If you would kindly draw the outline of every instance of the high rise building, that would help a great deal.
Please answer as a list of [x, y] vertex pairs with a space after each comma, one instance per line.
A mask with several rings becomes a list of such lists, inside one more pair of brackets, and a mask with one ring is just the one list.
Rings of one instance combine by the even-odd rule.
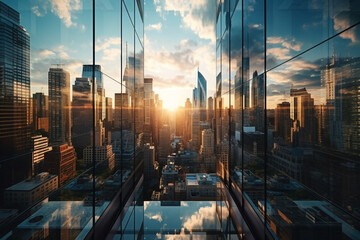
[[315, 133], [314, 129], [315, 125], [314, 120], [314, 100], [308, 92], [307, 92], [305, 88], [300, 89], [290, 89], [290, 117], [294, 123], [293, 125], [292, 134], [295, 135], [298, 127], [299, 135], [299, 142], [310, 142], [314, 140], [314, 133]]
[[183, 138], [185, 142], [188, 142], [191, 138], [191, 129], [192, 109], [192, 105], [189, 98], [188, 97], [185, 103], [184, 116], [184, 134]]
[[71, 113], [70, 90], [70, 74], [60, 65], [54, 65], [49, 69], [48, 76], [49, 98], [49, 139], [51, 144], [67, 144], [71, 145]]
[[144, 81], [144, 92], [145, 94], [144, 99], [145, 105], [144, 103], [145, 117], [145, 125], [150, 125], [151, 121], [151, 101], [154, 101], [153, 83], [153, 79], [151, 78], [145, 78]]
[[159, 153], [158, 160], [159, 164], [161, 168], [166, 164], [167, 158], [167, 157], [170, 153], [170, 126], [166, 124], [159, 129], [159, 140], [158, 155]]
[[76, 162], [75, 151], [73, 147], [66, 144], [57, 146], [53, 146], [53, 150], [45, 153], [44, 170], [50, 173], [58, 176], [59, 187], [63, 186], [65, 183], [76, 175]]
[[130, 116], [129, 101], [129, 97], [127, 93], [115, 93], [115, 112], [114, 123], [114, 127], [120, 129], [120, 128], [125, 129], [130, 129], [129, 126]]
[[155, 153], [155, 147], [150, 145], [149, 143], [148, 143], [144, 145], [144, 177], [146, 180], [150, 180], [156, 177], [156, 171], [155, 166], [156, 168]]
[[47, 96], [43, 93], [38, 92], [38, 93], [33, 94], [33, 119], [35, 130], [43, 129], [48, 132], [48, 96]]
[[200, 146], [200, 113], [196, 109], [192, 111], [192, 115], [191, 130], [191, 146], [194, 151], [198, 151]]
[[281, 104], [277, 104], [277, 106], [275, 109], [275, 130], [277, 133], [278, 137], [280, 137], [284, 143], [289, 143], [290, 141], [290, 130], [291, 126], [290, 111], [290, 103], [288, 102], [282, 102]]
[[0, 4], [0, 159], [1, 163], [0, 170], [0, 190], [25, 179], [30, 176], [31, 170], [31, 154], [30, 150], [31, 142], [30, 136], [31, 132], [30, 105], [30, 36], [24, 27], [20, 25], [20, 14], [18, 12], [1, 1]]
[[207, 117], [207, 122], [211, 124], [212, 124], [212, 123], [214, 116], [214, 101], [212, 97], [210, 97], [208, 98]]
[[197, 74], [197, 88], [196, 86], [193, 90], [193, 107], [199, 111], [200, 111], [200, 121], [206, 121], [207, 119], [206, 109], [207, 95], [207, 82], [203, 75], [198, 71]]
[[[113, 170], [115, 166], [115, 155], [112, 150], [112, 145], [106, 145], [102, 146], [95, 146], [95, 154], [96, 164], [100, 164], [105, 167], [111, 170]], [[93, 146], [89, 146], [84, 149], [83, 157], [84, 155], [84, 161], [88, 166], [92, 166], [93, 156], [93, 151], [94, 147]]]
[[113, 111], [112, 98], [108, 97], [106, 97], [106, 120], [107, 122], [112, 124], [113, 120]]
[[79, 158], [82, 158], [83, 149], [91, 143], [91, 133], [93, 124], [92, 111], [92, 101], [91, 84], [89, 78], [76, 78], [75, 83], [73, 86], [72, 95], [72, 113], [71, 111], [72, 119], [72, 143], [77, 153]]
[[[105, 119], [106, 115], [106, 114], [105, 91], [103, 83], [103, 74], [100, 65], [95, 65], [95, 73], [94, 73], [96, 85], [96, 123], [99, 120], [103, 121]], [[82, 76], [83, 78], [87, 78], [90, 79], [90, 83], [92, 83], [93, 71], [93, 65], [83, 65]]]
[[203, 162], [205, 166], [205, 170], [208, 172], [215, 172], [216, 168], [216, 158], [214, 155], [215, 151], [214, 135], [214, 131], [211, 129], [204, 129], [202, 132], [202, 144], [200, 149], [200, 153], [202, 157]]
[[39, 135], [31, 137], [32, 143], [32, 175], [36, 175], [43, 171], [44, 161], [44, 154], [52, 150], [52, 147], [48, 145], [48, 138], [41, 135]]

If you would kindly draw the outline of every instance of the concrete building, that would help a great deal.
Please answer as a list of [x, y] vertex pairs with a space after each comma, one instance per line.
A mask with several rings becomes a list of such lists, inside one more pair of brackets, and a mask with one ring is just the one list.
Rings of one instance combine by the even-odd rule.
[[213, 120], [214, 116], [214, 101], [212, 97], [209, 97], [208, 99], [207, 114], [207, 122], [211, 124]]
[[59, 187], [63, 186], [67, 180], [69, 180], [76, 175], [76, 162], [75, 151], [73, 147], [66, 144], [58, 146], [54, 146], [52, 151], [45, 153], [44, 169], [48, 172], [52, 174], [58, 175]]
[[214, 131], [211, 129], [206, 129], [202, 131], [202, 144], [200, 149], [200, 153], [207, 172], [215, 172], [216, 170], [216, 158], [214, 154], [215, 153], [214, 144]]
[[198, 151], [200, 146], [200, 112], [195, 109], [194, 108], [192, 112], [191, 135], [191, 146], [194, 151]]
[[69, 72], [65, 71], [61, 65], [54, 65], [49, 69], [48, 76], [49, 100], [49, 139], [51, 144], [67, 144], [72, 145], [71, 140], [71, 112], [70, 89], [70, 76]]
[[149, 143], [148, 143], [144, 145], [144, 175], [145, 179], [151, 179], [156, 177], [156, 166], [157, 164], [155, 160], [155, 147], [150, 145]]
[[[107, 167], [111, 170], [113, 170], [115, 166], [115, 155], [112, 150], [112, 145], [105, 145], [103, 146], [95, 146], [95, 154], [96, 164], [101, 163], [105, 166]], [[84, 150], [83, 154], [85, 163], [88, 165], [92, 165], [93, 155], [93, 146], [89, 146], [84, 149]]]
[[119, 129], [122, 128], [122, 130], [129, 130], [130, 112], [129, 99], [129, 95], [126, 93], [115, 93], [115, 112], [114, 123], [114, 127]]
[[210, 174], [196, 173], [194, 174], [186, 174], [186, 185], [187, 199], [188, 201], [205, 199], [207, 200], [211, 199], [215, 199], [217, 194], [217, 178], [216, 174]]
[[32, 178], [27, 179], [12, 186], [4, 190], [4, 201], [5, 205], [10, 206], [25, 208], [31, 206], [49, 195], [50, 193], [58, 188], [58, 175], [52, 175], [47, 172], [42, 172]]
[[159, 139], [158, 158], [159, 164], [161, 167], [165, 165], [167, 160], [167, 157], [170, 153], [170, 129], [169, 125], [165, 124], [159, 130]]
[[179, 172], [175, 164], [175, 162], [173, 158], [172, 157], [168, 157], [167, 161], [167, 165], [165, 165], [162, 171], [162, 179], [161, 184], [162, 186], [166, 186], [170, 183], [175, 183], [176, 179], [177, 180]]
[[41, 135], [37, 135], [32, 137], [32, 175], [36, 175], [43, 171], [44, 159], [44, 154], [52, 150], [52, 147], [48, 145], [48, 138]]

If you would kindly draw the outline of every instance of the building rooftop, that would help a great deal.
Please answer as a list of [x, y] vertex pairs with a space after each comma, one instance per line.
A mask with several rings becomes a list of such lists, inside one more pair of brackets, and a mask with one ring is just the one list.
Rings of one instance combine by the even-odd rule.
[[216, 185], [217, 183], [217, 177], [215, 173], [211, 174], [201, 173], [194, 173], [192, 174], [186, 174], [186, 184], [187, 186], [206, 185]]
[[45, 182], [46, 182], [52, 179], [53, 178], [57, 177], [57, 175], [53, 175], [48, 173], [49, 172], [43, 172], [39, 174], [32, 178], [27, 179], [9, 187], [5, 190], [10, 191], [30, 191], [36, 188]]

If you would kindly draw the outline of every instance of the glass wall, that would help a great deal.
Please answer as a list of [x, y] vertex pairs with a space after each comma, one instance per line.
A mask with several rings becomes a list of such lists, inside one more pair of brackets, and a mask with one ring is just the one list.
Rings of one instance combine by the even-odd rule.
[[[144, 47], [143, 14], [144, 4], [143, 0], [111, 1], [97, 1], [85, 0], [60, 2], [52, 1], [5, 1], [0, 1], [0, 169], [0, 237], [7, 239], [76, 239], [83, 239], [90, 234], [94, 234], [94, 227], [106, 225], [108, 230], [111, 226], [105, 222], [115, 219], [139, 181], [142, 173], [144, 82]], [[136, 232], [140, 232], [143, 212], [141, 190], [130, 207], [136, 216], [131, 221]], [[99, 228], [98, 233], [104, 232], [107, 228]]]
[[[228, 82], [228, 66], [230, 66], [230, 93], [221, 90], [221, 98], [223, 102], [229, 102], [231, 111], [230, 118], [226, 123], [230, 128], [228, 140], [230, 143], [229, 182], [225, 175], [221, 175], [235, 195], [245, 214], [259, 232], [258, 238], [301, 239], [358, 239], [360, 235], [359, 228], [359, 210], [360, 196], [359, 179], [360, 163], [359, 114], [360, 82], [358, 78], [359, 38], [360, 5], [351, 1], [244, 1], [230, 1], [230, 19], [217, 17], [217, 86], [225, 87]], [[218, 5], [218, 12], [224, 13], [224, 6], [225, 0]], [[229, 23], [230, 27], [219, 24], [220, 20]], [[230, 44], [226, 39], [226, 35], [230, 35]]]

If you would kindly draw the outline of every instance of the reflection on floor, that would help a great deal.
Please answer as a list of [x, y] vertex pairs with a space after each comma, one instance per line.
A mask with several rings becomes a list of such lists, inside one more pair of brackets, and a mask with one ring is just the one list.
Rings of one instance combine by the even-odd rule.
[[[131, 206], [123, 220], [122, 228], [114, 238], [115, 239], [136, 239], [142, 234], [143, 239], [232, 239], [238, 239], [238, 236], [234, 228], [225, 202], [219, 201], [145, 201], [143, 206]], [[143, 221], [139, 224], [140, 219]]]

